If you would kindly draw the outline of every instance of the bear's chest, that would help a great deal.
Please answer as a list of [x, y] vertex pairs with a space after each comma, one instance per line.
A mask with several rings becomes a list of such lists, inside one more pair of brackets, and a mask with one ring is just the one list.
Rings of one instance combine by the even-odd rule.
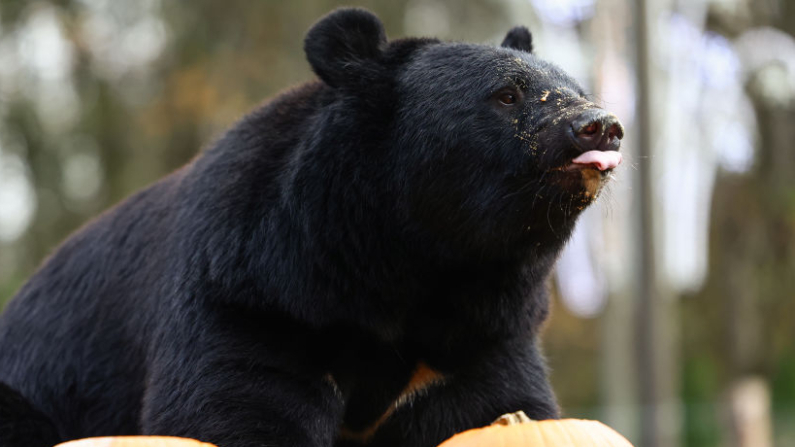
[[334, 385], [345, 402], [345, 412], [339, 434], [340, 439], [364, 443], [375, 434], [394, 412], [437, 387], [443, 385], [446, 379], [445, 374], [418, 357], [414, 351], [393, 347], [380, 346], [368, 343], [356, 350], [354, 355], [346, 355], [339, 359], [326, 379]]

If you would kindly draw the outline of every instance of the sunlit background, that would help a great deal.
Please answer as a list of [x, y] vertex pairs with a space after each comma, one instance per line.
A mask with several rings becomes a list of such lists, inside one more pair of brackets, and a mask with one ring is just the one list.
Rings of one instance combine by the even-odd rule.
[[[639, 19], [637, 0], [372, 0], [352, 3], [371, 9], [382, 18], [390, 36], [419, 35], [497, 44], [512, 25], [525, 24], [532, 29], [537, 54], [560, 65], [583, 84], [595, 100], [618, 115], [626, 127], [625, 162], [600, 202], [585, 214], [556, 271], [554, 311], [544, 341], [554, 384], [566, 416], [601, 419], [641, 446], [795, 447], [795, 98], [795, 0], [646, 0], [645, 22]], [[245, 112], [282, 89], [313, 78], [302, 51], [303, 34], [314, 21], [341, 3], [330, 1], [0, 0], [0, 307], [63, 238], [93, 216], [189, 160]], [[648, 142], [639, 137], [643, 110], [648, 111]], [[650, 204], [643, 224], [641, 202]], [[648, 49], [648, 58], [638, 57], [641, 45]], [[645, 177], [651, 189], [639, 188]]]

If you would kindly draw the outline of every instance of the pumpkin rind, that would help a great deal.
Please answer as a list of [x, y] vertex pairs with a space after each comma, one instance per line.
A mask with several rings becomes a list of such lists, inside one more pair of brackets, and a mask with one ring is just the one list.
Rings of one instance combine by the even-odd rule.
[[67, 442], [56, 445], [55, 447], [216, 447], [215, 445], [198, 441], [193, 439], [164, 436], [119, 436], [117, 437], [100, 437], [80, 439]]
[[628, 440], [612, 429], [598, 421], [574, 419], [532, 421], [509, 425], [493, 425], [463, 432], [456, 435], [439, 445], [439, 447], [632, 447]]

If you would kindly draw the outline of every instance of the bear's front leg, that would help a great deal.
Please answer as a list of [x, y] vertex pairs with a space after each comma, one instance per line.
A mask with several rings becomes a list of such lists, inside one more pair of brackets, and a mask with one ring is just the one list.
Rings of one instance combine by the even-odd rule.
[[204, 328], [191, 336], [179, 334], [167, 344], [159, 346], [148, 375], [141, 424], [143, 434], [189, 437], [224, 447], [286, 446], [293, 447], [330, 447], [333, 443], [341, 423], [344, 405], [340, 392], [319, 365], [306, 357], [312, 355], [292, 345], [298, 337], [268, 338], [267, 344], [242, 328], [231, 328], [221, 331]]
[[[403, 395], [394, 403], [387, 416], [379, 420], [379, 426], [362, 433], [347, 433], [342, 430], [335, 447], [367, 446], [376, 447], [434, 447], [455, 434], [473, 428], [488, 425], [504, 414], [523, 410], [530, 418], [539, 420], [559, 417], [559, 411], [548, 380], [544, 361], [532, 336], [503, 342], [469, 358], [460, 360], [462, 367], [446, 371], [442, 369], [435, 370], [432, 380], [423, 385], [409, 386], [412, 391], [410, 395]], [[429, 370], [434, 370], [433, 359], [429, 359], [418, 368], [426, 378], [430, 376]]]

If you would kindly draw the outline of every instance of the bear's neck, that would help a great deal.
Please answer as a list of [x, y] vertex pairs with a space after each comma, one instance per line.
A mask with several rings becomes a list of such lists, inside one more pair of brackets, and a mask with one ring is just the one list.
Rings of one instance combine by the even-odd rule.
[[[315, 326], [345, 325], [361, 328], [386, 341], [393, 341], [409, 334], [419, 340], [433, 340], [441, 346], [465, 341], [470, 333], [497, 338], [536, 330], [548, 312], [546, 281], [563, 241], [544, 236], [544, 243], [530, 244], [523, 250], [501, 258], [453, 257], [419, 245], [380, 217], [377, 204], [370, 204], [366, 197], [354, 197], [354, 193], [319, 188], [312, 191], [291, 190], [296, 196], [282, 204], [267, 225], [269, 242], [263, 253], [262, 301]], [[334, 201], [331, 197], [349, 197], [350, 201]]]

